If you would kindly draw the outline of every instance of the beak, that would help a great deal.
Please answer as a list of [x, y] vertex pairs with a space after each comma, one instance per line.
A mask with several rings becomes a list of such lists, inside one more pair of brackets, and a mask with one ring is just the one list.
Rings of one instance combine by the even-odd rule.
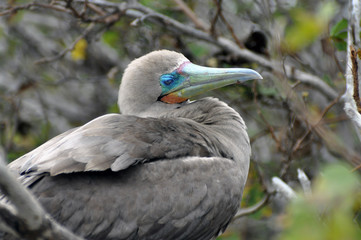
[[196, 65], [190, 62], [185, 62], [175, 71], [183, 77], [184, 77], [184, 81], [177, 86], [162, 94], [161, 101], [169, 103], [177, 103], [182, 102], [196, 95], [212, 90], [236, 83], [240, 83], [248, 80], [257, 79], [263, 79], [261, 75], [257, 72], [251, 69], [243, 68], [213, 68]]

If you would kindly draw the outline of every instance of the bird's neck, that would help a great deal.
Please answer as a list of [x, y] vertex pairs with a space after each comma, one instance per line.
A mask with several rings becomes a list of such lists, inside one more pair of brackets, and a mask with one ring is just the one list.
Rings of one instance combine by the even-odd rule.
[[215, 98], [208, 97], [196, 101], [185, 104], [174, 110], [165, 113], [165, 117], [178, 117], [192, 120], [202, 125], [204, 125], [210, 128], [218, 129], [220, 130], [232, 126], [235, 128], [234, 131], [238, 130], [243, 132], [246, 128], [244, 121], [241, 117], [234, 109], [230, 107], [225, 103]]
[[186, 104], [175, 110], [169, 112], [163, 117], [173, 117], [182, 118], [186, 121], [201, 134], [206, 134], [212, 144], [215, 144], [214, 148], [217, 152], [220, 149], [225, 152], [219, 152], [219, 156], [230, 156], [236, 161], [245, 166], [244, 161], [248, 161], [250, 154], [250, 144], [244, 121], [239, 114], [225, 103], [214, 98], [204, 98], [197, 101]]

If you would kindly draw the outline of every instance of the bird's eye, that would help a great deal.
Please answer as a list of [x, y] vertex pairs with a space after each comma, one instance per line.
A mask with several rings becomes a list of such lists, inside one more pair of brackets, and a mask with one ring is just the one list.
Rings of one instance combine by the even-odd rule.
[[166, 85], [170, 85], [173, 81], [173, 79], [167, 79], [169, 80], [165, 80], [162, 82]]
[[170, 86], [174, 81], [174, 76], [169, 74], [165, 74], [160, 77], [161, 83], [162, 85], [166, 86]]

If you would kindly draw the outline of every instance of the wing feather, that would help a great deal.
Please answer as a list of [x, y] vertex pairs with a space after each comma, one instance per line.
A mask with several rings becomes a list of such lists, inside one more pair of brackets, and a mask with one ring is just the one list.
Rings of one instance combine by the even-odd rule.
[[119, 171], [141, 162], [158, 160], [164, 158], [170, 159], [185, 156], [211, 156], [212, 149], [200, 134], [194, 134], [198, 132], [191, 128], [186, 120], [178, 119], [140, 118], [141, 117], [115, 114], [109, 114], [98, 118], [78, 128], [70, 130], [54, 138], [20, 158], [9, 164], [9, 167], [22, 175], [47, 172], [54, 176], [63, 173], [90, 171], [103, 171], [109, 169], [113, 171]]

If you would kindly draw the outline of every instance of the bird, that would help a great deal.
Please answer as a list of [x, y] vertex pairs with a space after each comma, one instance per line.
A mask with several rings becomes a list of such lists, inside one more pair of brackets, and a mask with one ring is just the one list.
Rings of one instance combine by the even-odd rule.
[[31, 191], [47, 212], [58, 222], [75, 233], [87, 239], [117, 240], [126, 239], [212, 239], [224, 231], [239, 207], [248, 173], [251, 153], [250, 141], [247, 134], [245, 122], [235, 110], [217, 98], [207, 97], [196, 100], [189, 100], [195, 96], [217, 88], [250, 80], [262, 79], [261, 75], [252, 69], [242, 68], [214, 68], [199, 66], [189, 61], [183, 54], [168, 50], [156, 50], [134, 60], [125, 69], [119, 89], [118, 102], [120, 114], [108, 114], [98, 117], [82, 126], [66, 131], [7, 165]]

